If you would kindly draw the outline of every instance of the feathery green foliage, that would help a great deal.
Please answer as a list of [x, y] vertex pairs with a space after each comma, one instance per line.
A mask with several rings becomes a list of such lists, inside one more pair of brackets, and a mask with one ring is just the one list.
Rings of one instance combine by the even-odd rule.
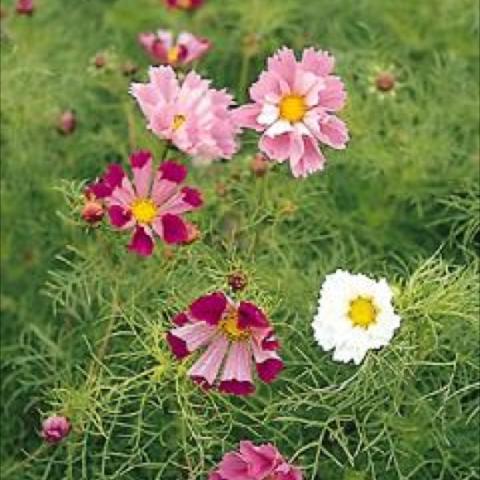
[[[76, 479], [168, 480], [201, 479], [240, 439], [275, 443], [282, 453], [304, 469], [306, 480], [479, 479], [479, 306], [478, 301], [479, 181], [478, 4], [472, 0], [385, 1], [211, 0], [194, 15], [166, 11], [159, 0], [40, 1], [33, 18], [17, 17], [11, 10], [2, 23], [1, 89], [2, 199], [2, 411], [1, 434], [2, 476], [5, 480]], [[285, 166], [276, 166], [260, 179], [251, 174], [248, 164], [256, 150], [256, 137], [245, 134], [242, 151], [232, 161], [190, 170], [190, 181], [204, 191], [207, 205], [193, 217], [203, 233], [200, 241], [175, 250], [159, 247], [147, 261], [125, 253], [127, 238], [107, 228], [87, 229], [80, 217], [83, 185], [100, 174], [111, 161], [125, 163], [132, 148], [150, 148], [159, 160], [163, 145], [146, 130], [144, 120], [127, 92], [131, 80], [120, 72], [125, 61], [140, 65], [137, 78], [145, 79], [148, 60], [135, 41], [138, 32], [163, 27], [194, 32], [212, 40], [215, 47], [196, 67], [218, 87], [227, 87], [239, 102], [246, 99], [246, 87], [258, 77], [266, 58], [283, 44], [299, 50], [309, 45], [333, 51], [350, 97], [343, 114], [353, 137], [345, 152], [327, 151], [327, 170], [302, 181], [293, 179]], [[249, 286], [236, 297], [254, 300], [269, 313], [281, 342], [286, 368], [279, 380], [246, 400], [199, 390], [185, 375], [191, 361], [176, 363], [163, 341], [172, 316], [206, 291], [228, 288], [227, 275], [235, 270], [246, 273]], [[314, 341], [311, 326], [321, 282], [336, 268], [386, 277], [396, 292], [395, 304], [403, 323], [388, 348], [370, 353], [360, 367], [335, 363]], [[66, 442], [56, 447], [43, 446], [38, 434], [42, 417], [58, 411], [70, 416], [75, 429]], [[399, 80], [395, 96], [371, 92], [376, 70], [392, 67]], [[74, 134], [64, 138], [55, 131], [56, 117], [65, 108], [75, 109], [80, 124]], [[100, 72], [90, 62], [98, 51], [105, 51], [109, 65]]]

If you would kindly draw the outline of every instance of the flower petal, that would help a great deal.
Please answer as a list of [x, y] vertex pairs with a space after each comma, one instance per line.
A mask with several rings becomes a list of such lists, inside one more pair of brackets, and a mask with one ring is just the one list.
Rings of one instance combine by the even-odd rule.
[[134, 178], [135, 189], [138, 197], [144, 198], [149, 196], [152, 173], [152, 156], [150, 152], [145, 150], [135, 152], [130, 155], [130, 161]]
[[131, 241], [128, 247], [129, 251], [134, 252], [141, 256], [149, 256], [153, 253], [154, 243], [152, 237], [146, 233], [146, 231], [142, 226], [137, 226]]
[[198, 320], [203, 321], [211, 325], [217, 325], [223, 315], [228, 303], [225, 295], [221, 292], [214, 292], [214, 293], [203, 296], [199, 298], [190, 305], [189, 309], [191, 316]]
[[245, 342], [234, 342], [231, 346], [229, 351], [219, 387], [221, 392], [242, 396], [251, 394], [255, 391], [255, 387], [252, 381], [251, 362], [251, 353], [248, 346]]

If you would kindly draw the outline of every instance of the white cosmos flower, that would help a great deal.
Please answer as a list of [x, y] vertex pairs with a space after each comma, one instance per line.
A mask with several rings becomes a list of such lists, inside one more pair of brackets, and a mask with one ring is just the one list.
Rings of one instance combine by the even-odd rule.
[[333, 359], [345, 363], [352, 361], [358, 366], [370, 349], [378, 349], [389, 343], [400, 324], [400, 317], [395, 314], [392, 303], [392, 290], [384, 279], [376, 281], [362, 274], [353, 274], [338, 269], [336, 272], [327, 276], [321, 288], [318, 310], [312, 324], [316, 340], [323, 349], [327, 351], [334, 349]]

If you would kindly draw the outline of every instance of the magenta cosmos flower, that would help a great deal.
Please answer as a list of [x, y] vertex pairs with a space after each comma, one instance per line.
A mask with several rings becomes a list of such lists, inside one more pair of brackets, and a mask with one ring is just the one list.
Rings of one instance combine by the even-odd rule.
[[60, 416], [51, 416], [45, 420], [42, 424], [42, 438], [49, 443], [57, 443], [67, 437], [71, 430], [71, 425], [69, 421], [66, 417]]
[[184, 10], [194, 10], [202, 6], [204, 2], [204, 0], [165, 0], [165, 4], [170, 8]]
[[249, 441], [241, 441], [239, 451], [227, 453], [222, 460], [215, 471], [210, 474], [209, 480], [302, 480], [303, 476], [300, 470], [286, 462], [277, 449], [277, 448], [270, 444], [264, 444], [257, 447]]
[[188, 239], [188, 224], [182, 219], [183, 214], [197, 209], [203, 204], [200, 192], [194, 188], [180, 186], [187, 175], [187, 169], [183, 165], [170, 161], [162, 162], [154, 176], [152, 170], [152, 154], [147, 151], [139, 151], [131, 154], [130, 159], [134, 179], [133, 186], [120, 165], [110, 165], [104, 176], [97, 182], [89, 187], [89, 191], [98, 199], [103, 199], [106, 205], [111, 224], [118, 230], [134, 230], [133, 236], [128, 248], [142, 256], [150, 256], [153, 251], [155, 234], [168, 244], [176, 244], [185, 243]]
[[244, 301], [236, 304], [222, 292], [216, 292], [201, 297], [192, 303], [187, 311], [177, 315], [173, 321], [177, 327], [167, 333], [167, 339], [172, 351], [179, 360], [205, 346], [205, 351], [189, 370], [188, 375], [196, 382], [207, 389], [217, 385], [220, 391], [237, 395], [250, 395], [256, 390], [252, 379], [252, 357], [255, 362], [257, 372], [261, 380], [267, 383], [272, 382], [283, 368], [283, 363], [276, 351], [279, 346], [275, 338], [273, 329], [263, 312], [252, 303]]
[[149, 74], [149, 82], [145, 84], [137, 83], [132, 84], [130, 91], [137, 101], [148, 122], [148, 128], [155, 134], [161, 138], [170, 141], [180, 150], [194, 157], [198, 163], [206, 163], [219, 158], [231, 158], [237, 149], [235, 136], [239, 129], [234, 122], [229, 108], [232, 104], [232, 97], [223, 90], [221, 91], [210, 88], [210, 82], [202, 78], [193, 71], [189, 72], [181, 84], [178, 80], [173, 69], [169, 66], [150, 67]]
[[319, 143], [338, 149], [344, 149], [349, 138], [346, 125], [333, 114], [344, 106], [346, 95], [342, 81], [332, 74], [334, 67], [334, 58], [327, 53], [310, 48], [304, 51], [301, 61], [297, 61], [292, 50], [284, 48], [268, 60], [268, 68], [250, 88], [250, 96], [254, 103], [239, 107], [234, 114], [239, 126], [254, 129], [263, 133], [258, 147], [271, 159], [280, 162], [288, 160], [294, 177], [304, 177], [323, 168], [325, 159], [319, 148]]
[[164, 30], [160, 30], [156, 33], [141, 33], [139, 36], [139, 42], [155, 63], [162, 64], [169, 64], [173, 66], [182, 65], [186, 65], [202, 57], [211, 47], [211, 43], [206, 39], [200, 38], [190, 33], [185, 32], [180, 33], [175, 43], [171, 32]]

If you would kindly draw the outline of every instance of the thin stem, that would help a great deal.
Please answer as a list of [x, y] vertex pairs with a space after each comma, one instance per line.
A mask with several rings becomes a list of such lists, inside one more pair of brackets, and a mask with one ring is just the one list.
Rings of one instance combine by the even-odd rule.
[[250, 60], [250, 56], [243, 52], [241, 68], [239, 79], [240, 77], [239, 84], [239, 101], [244, 102], [246, 98], [246, 92], [249, 72]]

